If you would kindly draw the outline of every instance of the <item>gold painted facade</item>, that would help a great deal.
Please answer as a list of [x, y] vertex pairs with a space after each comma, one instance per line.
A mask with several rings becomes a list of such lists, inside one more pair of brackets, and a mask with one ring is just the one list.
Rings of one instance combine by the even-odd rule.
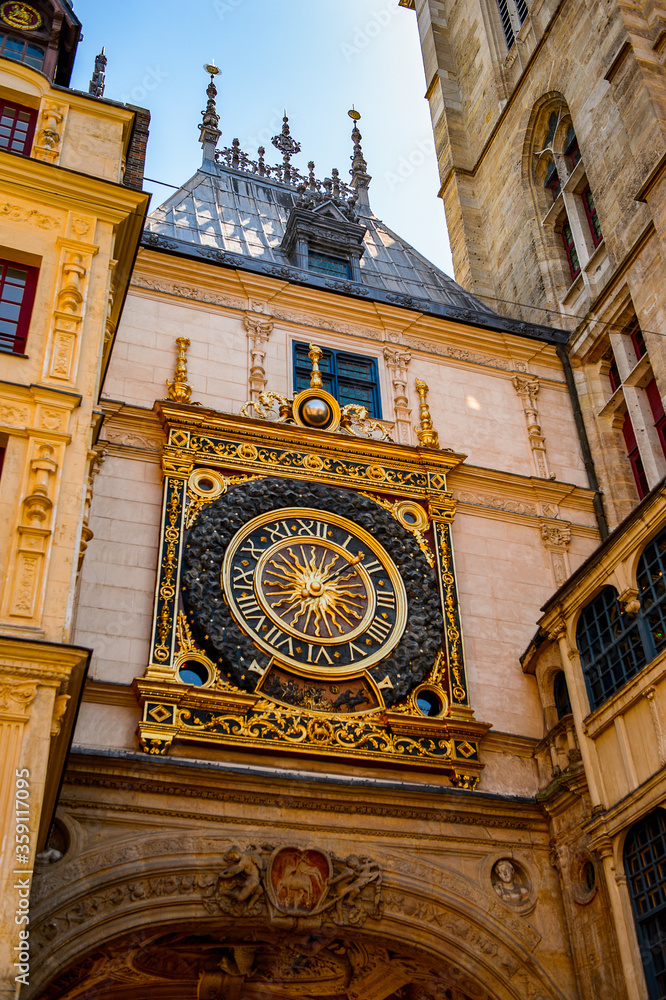
[[[5, 999], [16, 995], [15, 949], [22, 924], [17, 922], [38, 854], [46, 842], [90, 653], [73, 639], [77, 572], [91, 532], [88, 523], [91, 485], [99, 455], [93, 448], [101, 418], [97, 405], [102, 371], [108, 360], [148, 197], [121, 184], [134, 112], [52, 86], [44, 74], [4, 58], [0, 62], [0, 96], [35, 111], [37, 118], [32, 148], [23, 156], [0, 151], [2, 259], [40, 268], [24, 355], [3, 351], [0, 387], [0, 443], [4, 450], [0, 505], [0, 562], [4, 568], [0, 585], [0, 704], [2, 861], [0, 901], [0, 995]], [[92, 138], [92, 124], [106, 138], [96, 143]], [[15, 13], [27, 5], [3, 4]]]

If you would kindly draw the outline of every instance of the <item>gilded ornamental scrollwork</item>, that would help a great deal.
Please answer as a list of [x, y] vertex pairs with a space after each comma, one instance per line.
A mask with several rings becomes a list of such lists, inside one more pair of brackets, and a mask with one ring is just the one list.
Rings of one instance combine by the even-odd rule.
[[[434, 448], [409, 449], [384, 439], [381, 425], [350, 448], [350, 438], [307, 427], [303, 406], [312, 399], [310, 415], [326, 421], [325, 391], [315, 384], [292, 400], [266, 390], [246, 404], [238, 418], [163, 400], [154, 407], [165, 428], [163, 527], [151, 663], [135, 689], [143, 707], [138, 739], [146, 754], [166, 755], [175, 741], [380, 763], [407, 761], [413, 766], [441, 770], [457, 788], [475, 789], [482, 770], [478, 743], [489, 727], [475, 721], [469, 703], [451, 536], [456, 500], [447, 488], [446, 473], [460, 462], [460, 456]], [[319, 350], [312, 345], [313, 379], [317, 382]], [[350, 415], [364, 421], [366, 415], [357, 408]], [[272, 408], [272, 419], [255, 420]], [[345, 408], [338, 409], [336, 419], [344, 422]]]

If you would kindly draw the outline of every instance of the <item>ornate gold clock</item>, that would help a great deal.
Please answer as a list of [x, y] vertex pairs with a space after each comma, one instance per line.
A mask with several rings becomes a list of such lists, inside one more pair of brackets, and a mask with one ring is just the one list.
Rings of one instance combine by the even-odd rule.
[[360, 708], [389, 705], [426, 676], [441, 645], [443, 625], [436, 576], [416, 538], [372, 498], [358, 492], [302, 481], [268, 477], [234, 486], [200, 512], [189, 534], [183, 561], [183, 595], [190, 628], [211, 659], [245, 691], [259, 690], [293, 704], [297, 688], [310, 679], [308, 698], [316, 691], [314, 710], [330, 710], [341, 692], [340, 681], [356, 681], [349, 690]]
[[234, 418], [177, 400], [155, 404], [167, 435], [163, 458], [165, 481], [162, 540], [150, 661], [145, 676], [134, 683], [143, 708], [138, 737], [145, 752], [163, 754], [176, 742], [187, 741], [265, 754], [306, 754], [394, 767], [415, 766], [443, 770], [456, 785], [474, 789], [481, 771], [478, 742], [489, 727], [475, 720], [469, 703], [451, 536], [455, 505], [446, 488], [446, 475], [462, 458], [436, 448], [436, 434], [426, 426], [425, 384], [419, 390], [422, 399], [419, 449], [387, 441], [387, 430], [355, 403], [342, 407], [317, 384], [319, 349], [312, 347], [312, 385], [292, 399], [267, 391]]
[[407, 598], [400, 575], [390, 556], [371, 534], [344, 517], [314, 509], [289, 508], [255, 518], [236, 535], [225, 553], [222, 576], [223, 588], [233, 616], [261, 649], [312, 676], [334, 672], [337, 677], [356, 673], [388, 655], [403, 634], [407, 616]]

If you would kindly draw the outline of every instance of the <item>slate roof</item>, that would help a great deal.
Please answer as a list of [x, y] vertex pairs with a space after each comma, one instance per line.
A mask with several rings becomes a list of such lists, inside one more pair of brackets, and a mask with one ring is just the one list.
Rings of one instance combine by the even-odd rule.
[[280, 247], [290, 212], [299, 199], [298, 192], [290, 184], [211, 161], [206, 161], [196, 173], [148, 217], [142, 242], [144, 246], [180, 255], [196, 257], [225, 266], [256, 271], [302, 284], [370, 300], [380, 301], [493, 329], [554, 342], [565, 342], [568, 335], [561, 331], [500, 316], [425, 258], [378, 219], [367, 205], [357, 204], [358, 222], [368, 229], [364, 238], [365, 250], [360, 262], [361, 282], [346, 280], [295, 267]]

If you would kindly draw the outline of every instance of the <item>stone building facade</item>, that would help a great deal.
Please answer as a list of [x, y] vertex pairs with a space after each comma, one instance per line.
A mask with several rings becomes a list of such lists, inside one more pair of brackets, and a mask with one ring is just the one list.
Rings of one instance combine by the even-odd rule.
[[[546, 603], [537, 633], [522, 657], [523, 669], [536, 677], [544, 709], [545, 739], [552, 756], [551, 782], [539, 797], [552, 819], [554, 855], [568, 911], [582, 931], [574, 945], [585, 996], [599, 991], [592, 956], [598, 929], [586, 923], [571, 881], [590, 851], [603, 864], [609, 912], [628, 995], [655, 998], [665, 996], [662, 950], [663, 901], [660, 868], [666, 845], [663, 840], [665, 786], [663, 778], [661, 592], [666, 442], [663, 435], [665, 300], [664, 175], [664, 9], [651, 3], [551, 3], [493, 0], [453, 4], [436, 0], [402, 0], [418, 19], [444, 202], [458, 281], [504, 313], [545, 317], [571, 332], [563, 356], [589, 446], [588, 460], [611, 535]], [[577, 733], [582, 764], [574, 765], [568, 727]]]
[[0, 996], [15, 997], [28, 937], [28, 896], [36, 855], [45, 847], [91, 651], [75, 642], [73, 629], [78, 571], [91, 534], [89, 519], [96, 455], [92, 448], [102, 419], [96, 404], [148, 203], [139, 186], [123, 184], [123, 164], [133, 148], [135, 110], [67, 89], [81, 27], [69, 4], [57, 0], [39, 0], [35, 4], [7, 3], [0, 5], [0, 163], [2, 248], [0, 252], [0, 459], [2, 474], [0, 497], [0, 814], [2, 845], [0, 896]]

